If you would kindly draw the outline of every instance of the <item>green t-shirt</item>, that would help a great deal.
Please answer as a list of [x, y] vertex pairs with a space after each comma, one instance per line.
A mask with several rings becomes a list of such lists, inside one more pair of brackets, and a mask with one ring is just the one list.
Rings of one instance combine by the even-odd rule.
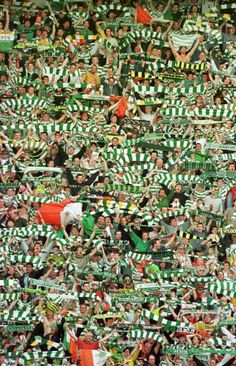
[[25, 27], [24, 25], [20, 24], [18, 27], [19, 32], [26, 33], [26, 37], [29, 42], [33, 42], [32, 41], [34, 37], [34, 33], [36, 30], [37, 29], [35, 25], [33, 25], [29, 27]]
[[14, 32], [0, 32], [0, 52], [8, 52], [12, 47], [13, 49], [14, 41]]
[[144, 241], [137, 235], [132, 231], [130, 231], [130, 237], [134, 243], [137, 250], [140, 252], [146, 253], [149, 250], [151, 242], [150, 240]]

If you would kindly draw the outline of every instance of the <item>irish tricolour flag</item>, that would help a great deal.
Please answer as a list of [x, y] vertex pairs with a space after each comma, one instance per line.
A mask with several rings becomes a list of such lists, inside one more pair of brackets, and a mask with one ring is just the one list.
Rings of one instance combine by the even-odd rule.
[[94, 350], [82, 349], [79, 351], [80, 361], [80, 366], [104, 366], [107, 360], [110, 355], [110, 353], [100, 350]]

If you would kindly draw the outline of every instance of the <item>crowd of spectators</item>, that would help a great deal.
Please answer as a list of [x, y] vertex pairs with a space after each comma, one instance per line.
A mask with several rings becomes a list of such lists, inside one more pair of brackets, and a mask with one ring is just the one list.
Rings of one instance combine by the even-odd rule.
[[230, 1], [206, 0], [160, 1], [106, 0], [30, 0], [26, 1], [2, 0], [0, 6], [0, 365], [69, 365], [92, 366], [87, 356], [92, 354], [94, 366], [111, 365], [134, 366], [236, 366], [236, 217], [235, 40], [235, 3]]

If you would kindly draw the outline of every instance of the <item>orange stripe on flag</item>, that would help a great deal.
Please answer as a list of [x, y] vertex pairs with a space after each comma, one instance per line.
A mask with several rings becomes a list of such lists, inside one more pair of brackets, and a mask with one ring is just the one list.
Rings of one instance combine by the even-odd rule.
[[80, 366], [95, 366], [93, 361], [93, 357], [92, 350], [81, 349], [80, 352]]
[[136, 17], [137, 23], [147, 24], [148, 23], [153, 19], [152, 16], [139, 5], [136, 5]]
[[70, 340], [70, 350], [69, 350], [71, 355], [71, 359], [73, 363], [76, 363], [78, 356], [78, 349], [76, 341], [71, 337]]

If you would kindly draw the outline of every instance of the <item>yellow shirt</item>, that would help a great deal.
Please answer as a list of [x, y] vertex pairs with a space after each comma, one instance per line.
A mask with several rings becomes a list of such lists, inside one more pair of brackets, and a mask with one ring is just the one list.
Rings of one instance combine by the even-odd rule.
[[85, 75], [84, 80], [85, 83], [88, 84], [95, 84], [97, 85], [101, 83], [101, 81], [100, 77], [96, 74], [92, 74], [92, 73], [88, 71]]

